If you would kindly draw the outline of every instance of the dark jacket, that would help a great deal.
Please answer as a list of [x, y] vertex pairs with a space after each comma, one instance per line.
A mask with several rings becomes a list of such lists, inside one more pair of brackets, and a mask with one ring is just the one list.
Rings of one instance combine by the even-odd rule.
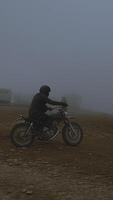
[[48, 109], [47, 105], [45, 104], [58, 105], [62, 105], [62, 102], [52, 101], [54, 100], [49, 99], [46, 95], [39, 93], [37, 93], [33, 98], [33, 99], [30, 106], [29, 113], [29, 117], [31, 118], [35, 118], [33, 117], [37, 118], [43, 115]]

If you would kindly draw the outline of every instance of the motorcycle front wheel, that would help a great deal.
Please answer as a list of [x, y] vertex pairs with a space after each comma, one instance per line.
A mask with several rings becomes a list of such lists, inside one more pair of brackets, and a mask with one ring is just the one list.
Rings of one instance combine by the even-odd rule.
[[11, 140], [14, 145], [18, 147], [27, 147], [31, 145], [33, 141], [33, 139], [34, 139], [32, 134], [30, 129], [28, 133], [27, 132], [29, 128], [29, 126], [28, 126], [24, 123], [19, 123], [21, 124], [16, 124], [12, 129], [10, 133]]
[[70, 123], [64, 126], [62, 131], [62, 135], [64, 142], [68, 145], [73, 146], [77, 146], [82, 141], [83, 137], [83, 131], [80, 125], [79, 124], [74, 122], [70, 122]]

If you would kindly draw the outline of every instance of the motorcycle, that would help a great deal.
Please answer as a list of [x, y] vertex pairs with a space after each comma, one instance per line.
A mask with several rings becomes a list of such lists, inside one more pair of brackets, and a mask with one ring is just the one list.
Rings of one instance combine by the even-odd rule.
[[67, 145], [73, 146], [77, 146], [82, 141], [83, 137], [83, 131], [80, 125], [77, 123], [71, 120], [71, 119], [68, 114], [63, 107], [59, 107], [61, 108], [58, 108], [58, 113], [60, 117], [59, 118], [52, 121], [51, 126], [48, 126], [44, 124], [43, 125], [41, 128], [38, 128], [34, 122], [28, 118], [26, 118], [22, 115], [20, 115], [19, 119], [16, 121], [18, 121], [12, 128], [10, 134], [11, 140], [14, 145], [18, 147], [26, 147], [30, 146], [33, 142], [36, 137], [39, 140], [46, 141], [54, 139], [55, 137], [61, 133], [64, 141]]

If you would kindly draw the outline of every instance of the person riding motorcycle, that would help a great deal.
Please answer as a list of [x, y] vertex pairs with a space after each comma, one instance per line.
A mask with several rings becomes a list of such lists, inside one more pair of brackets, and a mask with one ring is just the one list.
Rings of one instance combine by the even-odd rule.
[[39, 121], [42, 125], [48, 122], [52, 121], [53, 116], [50, 116], [46, 114], [47, 111], [52, 109], [50, 108], [45, 104], [49, 104], [55, 106], [53, 105], [58, 105], [66, 107], [68, 106], [67, 103], [58, 101], [55, 101], [49, 98], [49, 94], [51, 91], [50, 87], [46, 85], [44, 85], [40, 87], [39, 93], [35, 94], [32, 100], [29, 110], [29, 118], [33, 120], [35, 123], [39, 125]]

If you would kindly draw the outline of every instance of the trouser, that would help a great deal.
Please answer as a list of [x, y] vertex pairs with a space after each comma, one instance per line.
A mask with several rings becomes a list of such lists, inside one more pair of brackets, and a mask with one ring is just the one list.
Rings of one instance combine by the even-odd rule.
[[59, 113], [54, 114], [50, 115], [48, 115], [44, 113], [45, 114], [40, 115], [36, 114], [31, 117], [31, 118], [35, 124], [37, 128], [41, 128], [45, 126], [50, 127], [52, 126], [53, 121], [56, 121], [61, 120], [61, 117]]

